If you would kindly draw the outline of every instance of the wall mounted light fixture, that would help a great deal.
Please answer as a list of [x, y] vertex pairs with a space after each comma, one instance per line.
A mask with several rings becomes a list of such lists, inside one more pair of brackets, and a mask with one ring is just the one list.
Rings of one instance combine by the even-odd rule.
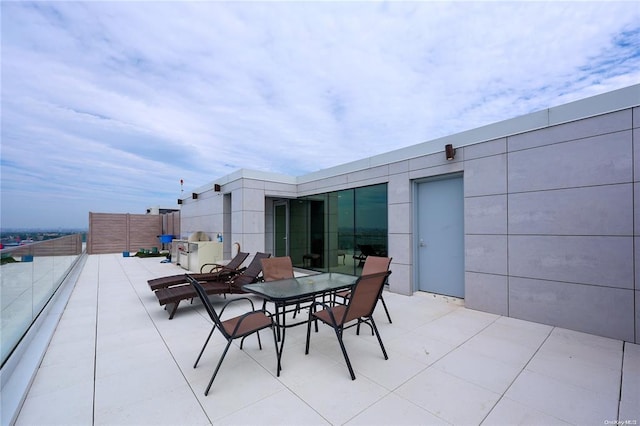
[[456, 150], [457, 149], [454, 149], [452, 144], [447, 144], [445, 147], [445, 148], [446, 159], [449, 161], [453, 160], [455, 158]]
[[192, 199], [198, 199], [198, 194], [194, 192], [193, 194], [192, 192]]
[[183, 201], [182, 199], [177, 199], [177, 204], [181, 205]]
[[214, 191], [216, 192], [220, 192], [221, 190], [221, 186], [218, 184], [214, 184]]

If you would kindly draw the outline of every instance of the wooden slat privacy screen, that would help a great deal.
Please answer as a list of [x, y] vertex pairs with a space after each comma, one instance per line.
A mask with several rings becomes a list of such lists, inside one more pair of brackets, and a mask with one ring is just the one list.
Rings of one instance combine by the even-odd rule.
[[87, 237], [87, 254], [95, 254], [114, 253], [128, 251], [134, 254], [140, 249], [151, 249], [156, 246], [159, 250], [162, 246], [157, 236], [164, 234], [180, 235], [176, 232], [163, 232], [163, 222], [168, 221], [168, 229], [179, 227], [179, 213], [171, 213], [164, 215], [96, 213], [89, 212], [89, 231]]
[[82, 234], [75, 234], [49, 240], [39, 241], [34, 244], [28, 244], [10, 249], [8, 252], [13, 256], [23, 256], [28, 255], [39, 256], [67, 256], [78, 255], [82, 253]]

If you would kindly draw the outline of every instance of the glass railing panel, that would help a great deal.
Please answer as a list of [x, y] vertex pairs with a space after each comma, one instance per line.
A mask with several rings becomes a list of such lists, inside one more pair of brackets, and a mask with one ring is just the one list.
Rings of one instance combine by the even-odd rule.
[[1, 266], [1, 280], [0, 297], [1, 305], [0, 338], [0, 351], [3, 363], [29, 327], [33, 318], [33, 268], [31, 263], [19, 261], [14, 263], [6, 263]]
[[82, 236], [78, 234], [50, 240], [28, 244], [21, 246], [6, 248], [0, 251], [2, 262], [0, 269], [0, 356], [3, 364], [58, 288], [75, 263], [83, 252]]

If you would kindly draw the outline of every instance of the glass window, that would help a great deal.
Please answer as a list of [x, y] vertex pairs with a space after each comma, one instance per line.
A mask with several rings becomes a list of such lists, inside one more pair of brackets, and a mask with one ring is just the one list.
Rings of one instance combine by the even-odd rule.
[[366, 256], [371, 254], [387, 256], [388, 215], [387, 210], [387, 184], [371, 186], [339, 191], [302, 198], [291, 202], [290, 221], [290, 252], [294, 265], [320, 271], [331, 271], [358, 274]]
[[387, 256], [387, 237], [388, 233], [387, 202], [387, 198], [386, 185], [378, 185], [374, 186], [355, 189], [354, 203], [355, 207], [355, 245], [357, 249], [354, 260], [356, 260], [356, 268], [360, 267], [364, 264], [364, 260], [368, 255]]

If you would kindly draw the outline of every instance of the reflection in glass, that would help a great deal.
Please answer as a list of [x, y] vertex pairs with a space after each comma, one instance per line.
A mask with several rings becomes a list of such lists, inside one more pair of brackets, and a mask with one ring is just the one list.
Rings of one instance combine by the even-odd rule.
[[387, 210], [387, 184], [371, 186], [339, 191], [302, 198], [291, 202], [290, 207], [290, 254], [295, 266], [321, 271], [342, 272], [357, 275], [367, 255], [387, 256], [388, 215]]

